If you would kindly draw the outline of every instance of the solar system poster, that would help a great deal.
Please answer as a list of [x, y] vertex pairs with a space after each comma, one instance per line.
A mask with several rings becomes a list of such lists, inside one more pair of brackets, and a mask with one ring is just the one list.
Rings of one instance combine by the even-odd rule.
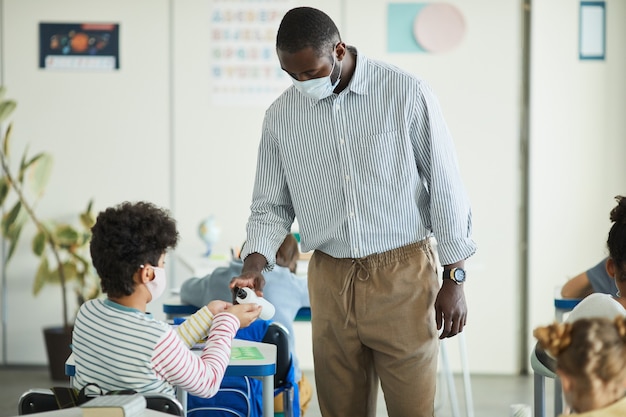
[[119, 24], [109, 23], [39, 23], [39, 68], [50, 70], [110, 71], [119, 70], [120, 66], [119, 57]]

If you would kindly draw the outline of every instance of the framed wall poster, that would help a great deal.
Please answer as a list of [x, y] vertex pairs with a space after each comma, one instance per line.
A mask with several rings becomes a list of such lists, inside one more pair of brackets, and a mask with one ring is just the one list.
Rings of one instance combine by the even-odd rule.
[[604, 1], [580, 1], [579, 40], [579, 60], [604, 60], [606, 52], [606, 7]]
[[47, 70], [76, 70], [87, 71], [91, 70], [110, 71], [119, 70], [120, 66], [119, 57], [119, 24], [109, 23], [43, 23], [39, 23], [39, 68]]

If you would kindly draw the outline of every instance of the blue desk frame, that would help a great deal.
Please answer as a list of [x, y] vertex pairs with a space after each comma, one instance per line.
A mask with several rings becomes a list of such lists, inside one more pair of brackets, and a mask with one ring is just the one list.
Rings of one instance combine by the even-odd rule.
[[[188, 316], [194, 313], [198, 310], [198, 307], [191, 305], [187, 305], [174, 302], [168, 303], [163, 303], [163, 311], [165, 314], [167, 320], [171, 320], [175, 317], [181, 317]], [[311, 321], [311, 311], [310, 307], [302, 307], [298, 312], [294, 320], [295, 321]]]

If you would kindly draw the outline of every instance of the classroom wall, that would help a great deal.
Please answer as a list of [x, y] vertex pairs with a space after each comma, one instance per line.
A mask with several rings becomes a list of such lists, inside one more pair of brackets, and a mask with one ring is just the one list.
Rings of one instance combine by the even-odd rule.
[[[8, 96], [18, 101], [18, 108], [14, 115], [13, 151], [18, 157], [27, 143], [32, 154], [42, 151], [52, 152], [55, 162], [45, 196], [37, 205], [36, 210], [41, 218], [73, 221], [92, 197], [96, 211], [124, 200], [146, 199], [165, 206], [169, 205], [170, 197], [168, 184], [171, 176], [168, 154], [170, 139], [170, 111], [168, 29], [169, 10], [167, 1], [142, 0], [130, 2], [119, 0], [100, 2], [27, 0], [23, 1], [3, 1], [2, 44], [4, 59], [2, 70]], [[7, 333], [2, 336], [7, 343], [5, 355], [8, 363], [34, 364], [47, 362], [41, 328], [62, 324], [61, 296], [59, 287], [46, 287], [36, 299], [30, 293], [38, 261], [30, 251], [30, 242], [35, 228], [30, 225], [23, 232], [19, 249], [7, 267], [4, 277], [8, 296], [2, 311]], [[43, 22], [120, 22], [123, 40], [119, 55], [123, 70], [109, 73], [61, 71], [43, 71], [38, 68], [38, 23]], [[73, 303], [75, 297], [69, 292], [69, 300]]]
[[[224, 254], [243, 241], [265, 104], [251, 103], [234, 106], [214, 101], [210, 95], [209, 19], [212, 2], [207, 0], [80, 1], [74, 0], [2, 0], [2, 79], [19, 106], [15, 118], [15, 143], [30, 143], [31, 148], [52, 151], [56, 160], [48, 193], [37, 208], [42, 216], [65, 218], [76, 214], [92, 196], [97, 210], [126, 199], [147, 199], [173, 209], [182, 235], [178, 253], [187, 257], [199, 257], [205, 247], [196, 234], [199, 221], [212, 213], [222, 232], [214, 252]], [[345, 40], [370, 57], [390, 61], [427, 79], [437, 94], [457, 146], [459, 163], [472, 204], [474, 233], [480, 251], [467, 262], [469, 277], [466, 287], [470, 321], [466, 330], [467, 351], [472, 372], [502, 374], [518, 373], [520, 360], [520, 233], [521, 182], [520, 149], [522, 10], [519, 0], [450, 0], [465, 15], [467, 34], [458, 48], [443, 54], [386, 52], [386, 1], [371, 1], [365, 9], [358, 0], [304, 2], [284, 1], [286, 8], [305, 3], [323, 9], [335, 19]], [[531, 233], [530, 250], [531, 312], [530, 327], [550, 319], [552, 287], [600, 258], [612, 196], [622, 191], [626, 170], [618, 161], [623, 154], [626, 123], [619, 113], [624, 107], [624, 35], [625, 7], [620, 0], [607, 1], [609, 51], [605, 62], [582, 63], [577, 60], [577, 2], [538, 0], [533, 2], [531, 89]], [[61, 322], [58, 288], [50, 288], [35, 299], [29, 293], [35, 266], [26, 239], [3, 277], [9, 296], [0, 309], [5, 326], [3, 355], [11, 365], [46, 363], [40, 328]], [[122, 69], [114, 73], [52, 73], [37, 69], [37, 24], [41, 21], [111, 21], [120, 23]], [[178, 285], [190, 273], [171, 255], [173, 285]], [[459, 369], [458, 340], [447, 341], [454, 368]], [[307, 332], [298, 328], [299, 337]]]
[[552, 299], [555, 287], [563, 284], [566, 280], [596, 264], [607, 254], [606, 241], [610, 226], [609, 213], [616, 204], [613, 196], [626, 194], [626, 122], [623, 115], [626, 104], [626, 23], [626, 3], [622, 1], [606, 1], [606, 61], [582, 61], [578, 59], [578, 3], [567, 0], [533, 2], [530, 122], [530, 179], [529, 276], [531, 284], [530, 325], [548, 324], [554, 317]]
[[[472, 371], [491, 373], [511, 373], [517, 369], [517, 316], [519, 309], [519, 299], [516, 295], [519, 262], [517, 258], [519, 190], [519, 117], [521, 52], [520, 48], [521, 18], [518, 1], [512, 0], [494, 2], [486, 1], [451, 1], [463, 14], [466, 20], [466, 36], [458, 47], [445, 54], [386, 54], [386, 38], [384, 30], [376, 30], [376, 25], [366, 24], [374, 16], [386, 16], [386, 2], [377, 2], [372, 10], [365, 10], [359, 1], [346, 2], [348, 39], [356, 39], [355, 44], [362, 45], [368, 55], [393, 62], [420, 75], [430, 83], [437, 94], [456, 145], [460, 168], [472, 204], [474, 237], [479, 247], [478, 251], [466, 264], [470, 285], [465, 285], [469, 311], [466, 341]], [[447, 342], [451, 362], [457, 370], [460, 366], [459, 340], [452, 339]], [[497, 346], [485, 344], [485, 339], [491, 337], [490, 327], [483, 324], [495, 322], [507, 323], [499, 326], [500, 334]], [[506, 265], [506, 276], [502, 276], [503, 265]]]

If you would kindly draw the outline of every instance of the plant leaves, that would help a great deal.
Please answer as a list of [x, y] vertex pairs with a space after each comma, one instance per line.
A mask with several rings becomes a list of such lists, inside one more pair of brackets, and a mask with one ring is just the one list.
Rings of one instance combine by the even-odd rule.
[[78, 269], [74, 261], [68, 261], [63, 263], [63, 269], [65, 276], [66, 282], [68, 282], [77, 279], [78, 275]]
[[96, 219], [92, 211], [93, 202], [92, 198], [88, 203], [88, 205], [85, 211], [86, 212], [81, 213], [80, 216], [80, 221], [84, 228], [90, 231], [96, 221]]
[[3, 145], [3, 152], [6, 158], [7, 156], [8, 158], [10, 151], [10, 141], [12, 130], [13, 125], [11, 122], [8, 126], [4, 137], [2, 147]]
[[15, 101], [11, 100], [8, 100], [0, 102], [0, 123], [4, 121], [6, 119], [12, 114], [15, 109], [17, 105]]
[[2, 232], [6, 239], [8, 239], [10, 243], [9, 249], [6, 261], [7, 263], [11, 258], [17, 245], [22, 229], [28, 219], [28, 215], [22, 207], [21, 201], [17, 201], [11, 210], [3, 216], [1, 226]]
[[[60, 276], [58, 268], [50, 269], [48, 258], [45, 256], [41, 256], [41, 261], [36, 274], [33, 286], [33, 295], [37, 296], [41, 289], [47, 284], [61, 284]], [[77, 278], [77, 270], [76, 266], [73, 262], [69, 261], [62, 264], [64, 274], [66, 283]]]
[[2, 231], [5, 237], [9, 239], [12, 237], [11, 230], [15, 225], [19, 215], [22, 209], [22, 205], [20, 201], [17, 201], [10, 211], [6, 213], [3, 217], [2, 222]]
[[44, 191], [48, 183], [52, 169], [53, 161], [51, 155], [44, 153], [40, 153], [34, 157], [23, 166], [23, 170], [21, 172], [27, 177], [27, 185], [29, 189], [36, 198], [40, 198]]
[[24, 179], [24, 175], [26, 168], [26, 161], [28, 153], [28, 145], [26, 145], [26, 147], [22, 155], [22, 157], [20, 161], [20, 168], [17, 177], [17, 181], [20, 185], [23, 184]]
[[75, 228], [70, 225], [63, 224], [56, 227], [53, 234], [53, 238], [56, 243], [62, 247], [66, 249], [76, 245], [80, 244], [80, 240], [81, 236]]
[[8, 264], [14, 253], [18, 243], [20, 234], [21, 234], [22, 227], [17, 227], [14, 231], [14, 237], [9, 239], [10, 243], [9, 248], [5, 262], [6, 263]]
[[52, 275], [48, 265], [48, 260], [46, 256], [42, 256], [39, 266], [36, 273], [33, 285], [32, 291], [34, 296], [37, 296], [45, 284], [46, 282], [50, 282], [50, 276]]
[[[69, 261], [63, 263], [62, 267], [64, 274], [66, 284], [72, 280], [76, 279], [77, 275], [77, 268], [74, 262]], [[47, 279], [47, 283], [61, 284], [61, 280], [59, 270], [58, 268], [55, 268], [49, 272], [51, 272]]]
[[85, 271], [88, 271], [91, 265], [91, 262], [87, 259], [76, 252], [73, 252], [72, 255], [73, 259], [74, 257], [76, 261], [82, 264]]
[[33, 253], [39, 257], [43, 254], [46, 246], [46, 235], [43, 231], [39, 231], [34, 237], [32, 243], [32, 247]]
[[10, 186], [7, 177], [1, 177], [0, 180], [0, 206], [4, 205], [5, 200], [8, 195], [10, 190]]

